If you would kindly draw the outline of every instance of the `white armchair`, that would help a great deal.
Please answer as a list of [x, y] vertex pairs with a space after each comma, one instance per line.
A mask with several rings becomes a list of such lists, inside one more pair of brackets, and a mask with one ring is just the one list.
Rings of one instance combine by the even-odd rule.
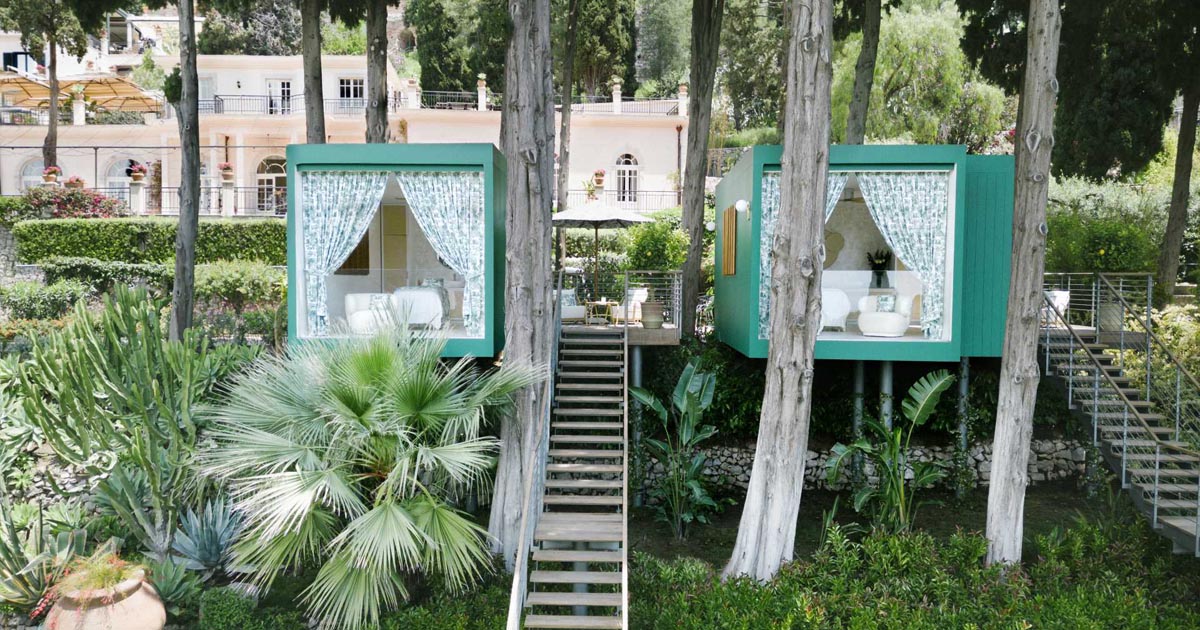
[[647, 288], [630, 288], [624, 301], [610, 306], [612, 323], [619, 324], [623, 322], [627, 319], [629, 323], [641, 322], [641, 309], [642, 303], [648, 300], [649, 292]]
[[908, 295], [901, 295], [895, 296], [895, 311], [879, 311], [879, 298], [884, 296], [863, 296], [859, 301], [859, 309], [858, 326], [863, 336], [884, 337], [903, 337], [907, 331], [911, 320], [911, 313], [914, 296]]
[[561, 294], [556, 294], [555, 298], [560, 300], [561, 316], [562, 321], [580, 322], [586, 319], [586, 306], [578, 303], [578, 299], [575, 289], [563, 289]]
[[353, 335], [372, 335], [383, 329], [395, 319], [392, 295], [385, 293], [350, 293], [345, 295], [344, 304], [348, 328]]
[[847, 317], [851, 309], [850, 301], [845, 291], [834, 288], [822, 288], [821, 293], [822, 299], [821, 322], [821, 329], [838, 328], [845, 330]]

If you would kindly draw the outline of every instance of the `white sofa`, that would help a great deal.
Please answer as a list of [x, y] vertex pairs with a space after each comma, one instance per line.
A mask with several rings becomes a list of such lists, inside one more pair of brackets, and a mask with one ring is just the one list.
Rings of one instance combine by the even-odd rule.
[[821, 316], [821, 329], [838, 328], [845, 330], [847, 318], [851, 309], [851, 303], [845, 291], [835, 288], [827, 288], [823, 286], [821, 292], [822, 305]]
[[859, 309], [858, 326], [860, 331], [864, 336], [879, 337], [903, 337], [909, 328], [914, 295], [896, 295], [895, 312], [879, 312], [878, 307], [878, 300], [880, 296], [865, 296], [860, 299], [858, 305]]
[[390, 293], [349, 293], [344, 298], [346, 318], [350, 333], [358, 335], [369, 335], [397, 322], [404, 322], [411, 326], [420, 326], [433, 329], [441, 329], [448, 311], [448, 295], [444, 289], [437, 287], [401, 287]]

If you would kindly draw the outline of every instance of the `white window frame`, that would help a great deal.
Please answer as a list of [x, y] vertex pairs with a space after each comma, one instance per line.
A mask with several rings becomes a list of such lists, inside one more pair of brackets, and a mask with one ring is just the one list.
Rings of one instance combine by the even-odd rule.
[[640, 166], [636, 157], [631, 153], [623, 153], [617, 158], [614, 169], [616, 201], [620, 203], [637, 203], [640, 183]]

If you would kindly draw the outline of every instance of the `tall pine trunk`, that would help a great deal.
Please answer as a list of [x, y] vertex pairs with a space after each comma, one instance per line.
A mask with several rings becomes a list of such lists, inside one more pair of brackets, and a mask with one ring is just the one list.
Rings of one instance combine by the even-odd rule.
[[306, 143], [311, 144], [322, 144], [326, 141], [323, 95], [321, 45], [321, 0], [301, 0], [302, 46], [304, 77], [306, 133]]
[[866, 122], [872, 89], [880, 36], [881, 10], [881, 0], [865, 0], [862, 21], [862, 43], [855, 69], [855, 78], [847, 120], [845, 144], [860, 145], [864, 143]]
[[1180, 253], [1186, 228], [1192, 169], [1196, 138], [1197, 118], [1200, 113], [1200, 81], [1193, 80], [1184, 87], [1183, 101], [1171, 198], [1167, 225], [1160, 250], [1157, 284], [1159, 294], [1165, 302], [1172, 300], [1178, 274]]
[[1040, 376], [1037, 358], [1038, 316], [1044, 302], [1042, 289], [1046, 239], [1046, 212], [1057, 89], [1056, 70], [1061, 24], [1059, 0], [1031, 0], [1029, 13], [1027, 55], [1016, 130], [1013, 236], [1010, 286], [992, 460], [986, 526], [988, 543], [987, 564], [1013, 564], [1021, 561], [1024, 503], [1035, 400]]
[[[505, 365], [543, 368], [549, 364], [552, 329], [551, 274], [552, 239], [550, 218], [552, 197], [554, 137], [553, 97], [550, 34], [550, 0], [507, 0], [513, 29], [506, 57], [504, 102], [501, 125], [501, 149], [507, 161], [505, 317]], [[533, 445], [542, 420], [543, 404], [550, 392], [548, 382], [523, 389], [515, 395], [512, 413], [501, 420], [501, 444], [489, 525], [494, 551], [503, 555], [507, 567], [511, 570], [520, 540], [520, 524], [524, 503], [524, 480], [536, 454]]]
[[169, 334], [171, 339], [179, 340], [192, 324], [194, 305], [194, 280], [196, 241], [198, 228], [200, 175], [197, 53], [193, 0], [179, 0], [181, 95], [177, 108], [181, 153], [181, 174], [179, 190], [179, 214], [175, 248], [175, 275], [172, 296], [172, 308]]
[[366, 132], [366, 143], [388, 143], [388, 121], [387, 114], [388, 102], [387, 71], [387, 0], [367, 0], [366, 18], [367, 56], [367, 83]]
[[692, 9], [689, 117], [683, 189], [683, 203], [682, 226], [690, 239], [683, 271], [683, 296], [681, 324], [683, 334], [694, 335], [696, 310], [698, 304], [704, 243], [704, 204], [708, 142], [715, 76], [725, 4], [725, 0], [694, 0]]
[[[568, 11], [567, 28], [561, 79], [562, 83], [561, 94], [560, 126], [558, 160], [559, 170], [557, 178], [557, 212], [568, 210], [571, 124], [574, 75], [574, 58], [577, 46], [578, 17], [580, 0], [570, 0]], [[556, 243], [556, 251], [557, 267], [561, 267], [565, 252], [565, 233], [559, 228]]]
[[722, 575], [726, 577], [746, 575], [762, 582], [774, 576], [782, 564], [791, 561], [803, 486], [811, 407], [814, 347], [820, 320], [820, 285], [824, 255], [823, 232], [830, 129], [832, 18], [832, 0], [814, 0], [807, 6], [795, 6], [791, 13], [791, 35], [789, 45], [779, 212], [772, 256], [769, 352], [765, 387], [756, 452], [735, 547]]
[[49, 117], [47, 130], [43, 146], [43, 157], [44, 167], [57, 166], [57, 147], [60, 101], [58, 73], [57, 69], [58, 45], [52, 36], [48, 41], [48, 80], [50, 93], [49, 98]]

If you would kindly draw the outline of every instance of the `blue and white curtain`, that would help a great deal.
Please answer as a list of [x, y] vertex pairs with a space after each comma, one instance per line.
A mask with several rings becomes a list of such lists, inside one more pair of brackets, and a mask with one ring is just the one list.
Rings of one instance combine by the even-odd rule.
[[465, 279], [463, 306], [463, 322], [468, 338], [483, 338], [485, 325], [485, 210], [484, 177], [482, 172], [444, 172], [401, 172], [396, 175], [410, 210], [438, 257]]
[[308, 333], [312, 336], [325, 336], [328, 331], [328, 301], [326, 278], [342, 265], [367, 232], [381, 202], [390, 174], [385, 171], [312, 171], [301, 173], [301, 210], [304, 268], [305, 295], [307, 306]]
[[877, 172], [856, 174], [868, 209], [883, 237], [898, 259], [921, 279], [923, 286], [921, 305], [921, 326], [927, 338], [941, 339], [943, 331], [947, 248], [949, 173], [944, 171], [924, 172]]
[[[762, 202], [760, 228], [760, 269], [758, 335], [761, 340], [769, 337], [770, 295], [772, 266], [771, 251], [773, 247], [780, 203], [780, 173], [776, 172], [764, 173], [761, 185], [761, 194]], [[849, 177], [849, 172], [829, 172], [827, 179], [826, 201], [824, 212], [825, 223], [829, 220], [838, 202]]]

